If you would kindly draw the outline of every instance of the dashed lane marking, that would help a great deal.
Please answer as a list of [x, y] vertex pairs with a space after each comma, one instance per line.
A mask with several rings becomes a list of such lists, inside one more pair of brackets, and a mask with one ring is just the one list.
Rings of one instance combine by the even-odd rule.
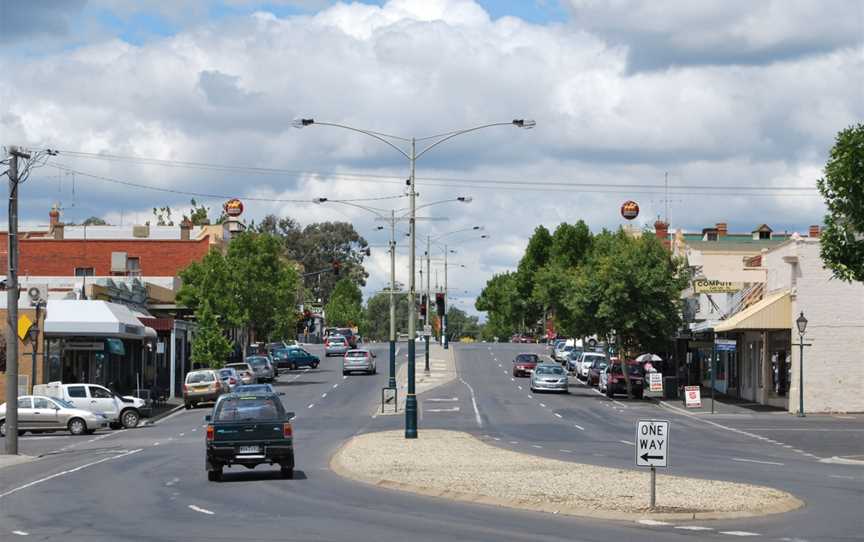
[[619, 440], [619, 442], [630, 446], [634, 446], [636, 445], [632, 442], [623, 440]]
[[543, 408], [546, 408], [546, 404], [545, 404], [541, 402], [541, 403], [538, 404]]
[[339, 384], [338, 383], [333, 385], [333, 389], [334, 389], [338, 388]]
[[307, 408], [310, 409], [314, 407], [314, 403], [310, 404], [309, 404]]
[[523, 388], [520, 384], [520, 386], [518, 386], [518, 388], [520, 391], [524, 389]]
[[573, 453], [572, 450], [560, 449], [559, 452], [568, 453]]
[[638, 523], [645, 525], [654, 526], [664, 526], [671, 525], [671, 523], [660, 521], [648, 519], [641, 519], [643, 520], [638, 520]]
[[15, 530], [11, 533], [20, 536], [27, 536], [30, 534], [26, 532], [18, 530]]
[[720, 531], [719, 534], [734, 536], [745, 537], [753, 537], [760, 536], [760, 534], [751, 532], [743, 531]]
[[714, 528], [699, 526], [676, 526], [675, 529], [683, 530], [696, 531], [710, 531]]
[[520, 443], [517, 441], [509, 441], [509, 444], [516, 445]]
[[555, 416], [559, 418], [563, 418], [563, 416], [562, 415], [558, 413], [554, 413]]
[[155, 446], [159, 446], [160, 444], [160, 442], [154, 442], [153, 444], [154, 448]]
[[185, 433], [181, 433], [180, 432], [179, 437], [184, 437], [185, 435]]
[[580, 430], [585, 431], [585, 428], [577, 424], [574, 424], [574, 427]]
[[188, 505], [188, 509], [189, 508], [194, 511], [208, 515], [214, 515], [215, 513], [209, 510], [199, 507], [195, 505]]
[[501, 438], [497, 437], [493, 437], [493, 440], [497, 441], [501, 441]]
[[540, 445], [532, 445], [532, 447], [537, 449], [541, 449], [544, 447]]
[[321, 398], [325, 398], [327, 397], [327, 393], [325, 392], [326, 393], [322, 393]]

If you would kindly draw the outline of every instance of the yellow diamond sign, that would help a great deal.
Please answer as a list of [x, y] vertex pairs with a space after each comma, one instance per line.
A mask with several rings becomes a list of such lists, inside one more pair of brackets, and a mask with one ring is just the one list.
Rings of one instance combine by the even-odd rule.
[[18, 328], [17, 332], [20, 339], [23, 341], [25, 340], [31, 327], [34, 325], [32, 321], [25, 313], [19, 317], [18, 322]]

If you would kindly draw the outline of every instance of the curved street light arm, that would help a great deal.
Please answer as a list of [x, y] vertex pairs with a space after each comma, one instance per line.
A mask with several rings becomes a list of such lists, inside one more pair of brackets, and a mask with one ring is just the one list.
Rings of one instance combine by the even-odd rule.
[[372, 213], [381, 218], [389, 220], [390, 219], [383, 214], [387, 211], [384, 209], [375, 208], [350, 202], [341, 200], [331, 200], [327, 198], [316, 198], [312, 200], [315, 204], [332, 203], [336, 203], [361, 209]]
[[[443, 200], [432, 202], [415, 207], [415, 211], [421, 209], [440, 204], [457, 202], [468, 203], [473, 199], [470, 197], [466, 197], [460, 196], [460, 197]], [[396, 212], [401, 214], [397, 215], [397, 218], [400, 219], [406, 218], [410, 213], [410, 209], [406, 209], [397, 209]]]
[[337, 127], [364, 134], [379, 140], [388, 145], [403, 155], [406, 159], [411, 160], [411, 156], [401, 148], [386, 139], [387, 138], [391, 138], [403, 141], [410, 141], [410, 140], [396, 136], [381, 134], [371, 131], [357, 128], [346, 125], [335, 123], [314, 121], [307, 124], [326, 126]]
[[448, 236], [471, 231], [483, 231], [486, 229], [482, 226], [474, 226], [467, 228], [461, 229], [449, 232], [430, 238], [430, 242], [435, 242], [439, 241], [443, 238]]
[[425, 153], [439, 145], [453, 138], [463, 134], [487, 128], [499, 126], [520, 126], [514, 121], [509, 122], [504, 122], [492, 123], [438, 135], [434, 136], [429, 136], [421, 140], [440, 138], [415, 155], [415, 160], [423, 156]]

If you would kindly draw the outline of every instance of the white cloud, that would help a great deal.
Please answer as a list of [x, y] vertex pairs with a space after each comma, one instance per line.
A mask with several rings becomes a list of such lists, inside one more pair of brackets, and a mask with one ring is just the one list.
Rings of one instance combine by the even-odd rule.
[[[351, 220], [373, 244], [387, 244], [372, 214], [348, 206], [310, 204], [312, 197], [361, 198], [402, 194], [408, 164], [399, 154], [372, 138], [326, 126], [290, 129], [291, 120], [300, 115], [404, 135], [424, 135], [494, 121], [536, 117], [539, 126], [531, 132], [504, 127], [462, 136], [430, 152], [418, 162], [420, 203], [466, 194], [476, 197], [471, 206], [440, 206], [434, 212], [451, 220], [418, 224], [420, 236], [483, 224], [491, 238], [485, 243], [466, 243], [459, 259], [469, 267], [451, 276], [451, 286], [476, 294], [490, 274], [514, 267], [534, 226], [583, 219], [595, 230], [618, 226], [620, 202], [633, 197], [642, 205], [641, 223], [648, 225], [666, 208], [662, 191], [637, 187], [661, 183], [668, 170], [671, 185], [814, 186], [836, 131], [864, 117], [862, 50], [860, 40], [850, 42], [843, 22], [837, 36], [821, 39], [823, 22], [806, 27], [813, 14], [797, 3], [782, 13], [783, 24], [771, 30], [748, 27], [778, 10], [774, 3], [757, 3], [742, 15], [722, 4], [667, 4], [655, 14], [656, 3], [577, 4], [576, 12], [594, 14], [590, 26], [577, 16], [571, 24], [533, 25], [512, 17], [493, 20], [470, 0], [395, 0], [384, 7], [340, 3], [313, 15], [279, 18], [266, 12], [188, 27], [175, 36], [135, 46], [113, 39], [23, 61], [0, 54], [0, 70], [15, 68], [16, 79], [0, 81], [0, 129], [10, 143], [185, 161], [249, 165], [287, 170], [278, 176], [58, 157], [81, 171], [176, 190], [264, 199], [247, 201], [248, 218], [257, 219], [272, 211], [302, 221]], [[725, 198], [672, 188], [670, 198], [673, 226], [697, 229], [721, 220], [742, 231], [764, 221], [783, 230], [818, 223], [823, 209], [818, 197], [755, 196], [741, 192]], [[78, 176], [74, 197], [68, 181], [45, 169], [24, 192], [23, 218], [41, 222], [51, 201], [76, 202], [75, 213], [145, 218], [154, 205], [187, 206], [189, 195], [143, 191]], [[634, 42], [611, 37], [610, 31], [637, 33], [635, 22], [696, 60], [658, 70], [632, 72], [628, 57]], [[696, 61], [705, 50], [738, 32], [743, 46], [725, 51], [742, 62]], [[383, 287], [390, 266], [383, 247], [372, 254], [369, 292]], [[753, 57], [796, 40], [807, 54], [780, 55], [760, 66]], [[406, 282], [406, 252], [400, 252], [400, 281]], [[382, 174], [383, 178], [345, 177], [344, 173]], [[486, 183], [482, 180], [504, 180], [536, 186]], [[609, 193], [611, 184], [635, 185]], [[204, 200], [218, 208], [219, 198]], [[705, 42], [694, 39], [705, 30]]]

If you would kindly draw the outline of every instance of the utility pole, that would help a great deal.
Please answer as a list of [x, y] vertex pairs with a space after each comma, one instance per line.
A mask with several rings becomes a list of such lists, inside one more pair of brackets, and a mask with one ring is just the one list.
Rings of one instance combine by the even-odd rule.
[[389, 363], [390, 368], [388, 385], [389, 389], [396, 389], [395, 366], [396, 362], [395, 358], [396, 346], [396, 327], [395, 320], [396, 316], [395, 297], [395, 252], [396, 248], [395, 233], [395, 227], [396, 223], [395, 214], [395, 210], [391, 210], [391, 228], [390, 251], [390, 275], [391, 275], [389, 300], [390, 304], [390, 339], [389, 352], [390, 356]]
[[6, 423], [6, 454], [13, 455], [18, 455], [18, 377], [19, 373], [18, 360], [18, 343], [17, 330], [19, 290], [17, 277], [18, 257], [18, 157], [29, 159], [30, 155], [20, 151], [13, 145], [9, 149], [10, 161], [9, 168], [8, 235], [7, 306], [6, 383]]
[[[427, 235], [427, 242], [426, 261], [427, 265], [426, 288], [426, 323], [431, 330], [431, 321], [430, 302], [431, 288], [430, 284], [431, 278], [431, 236]], [[425, 373], [430, 373], [430, 362], [429, 357], [430, 343], [431, 335], [425, 335]]]
[[406, 415], [405, 434], [405, 439], [414, 439], [418, 437], [417, 424], [418, 407], [416, 396], [415, 378], [416, 330], [416, 251], [416, 198], [415, 175], [416, 153], [416, 139], [412, 137], [411, 142], [410, 167], [410, 211], [409, 230], [410, 234], [409, 275], [410, 279], [409, 284], [408, 347], [408, 387], [406, 397], [405, 411]]
[[444, 349], [449, 349], [449, 342], [447, 336], [447, 310], [449, 302], [448, 293], [448, 254], [449, 250], [446, 244], [444, 246], [444, 284], [443, 288], [444, 304], [444, 313], [442, 317], [442, 344]]

